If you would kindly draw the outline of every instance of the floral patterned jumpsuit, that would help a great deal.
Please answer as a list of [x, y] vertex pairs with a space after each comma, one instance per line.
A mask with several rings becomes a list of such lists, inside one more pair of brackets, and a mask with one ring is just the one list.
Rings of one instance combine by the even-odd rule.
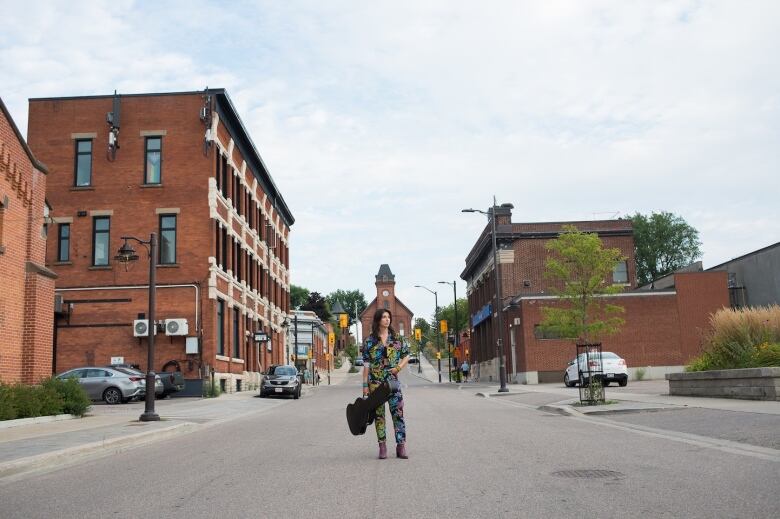
[[[367, 338], [363, 347], [362, 355], [364, 363], [369, 367], [369, 391], [373, 392], [382, 382], [398, 378], [389, 371], [398, 365], [401, 360], [410, 354], [408, 346], [398, 335], [389, 335], [386, 347], [380, 339], [372, 335]], [[392, 393], [388, 402], [394, 426], [396, 444], [404, 444], [406, 437], [403, 411], [403, 396], [399, 388], [398, 392]], [[376, 408], [376, 417], [375, 424], [378, 442], [386, 442], [385, 404]]]

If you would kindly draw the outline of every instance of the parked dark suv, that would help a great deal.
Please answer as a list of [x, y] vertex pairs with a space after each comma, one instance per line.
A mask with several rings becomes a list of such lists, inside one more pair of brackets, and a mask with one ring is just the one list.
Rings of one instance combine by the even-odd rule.
[[296, 367], [291, 365], [272, 365], [264, 376], [260, 388], [260, 397], [265, 397], [271, 395], [292, 395], [294, 399], [298, 399], [301, 395], [301, 384]]

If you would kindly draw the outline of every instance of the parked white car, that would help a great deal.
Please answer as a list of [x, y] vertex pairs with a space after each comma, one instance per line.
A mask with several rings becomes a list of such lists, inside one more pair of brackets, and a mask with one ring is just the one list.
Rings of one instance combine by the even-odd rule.
[[[588, 360], [583, 352], [579, 357], [579, 363], [576, 357], [568, 363], [564, 376], [564, 382], [567, 387], [573, 387], [583, 379], [583, 385], [589, 384], [589, 372], [597, 372], [592, 376], [601, 381], [605, 387], [611, 382], [617, 382], [622, 387], [627, 386], [628, 376], [626, 361], [614, 353], [610, 352], [602, 352], [601, 356], [603, 364], [603, 368], [599, 366], [598, 354], [590, 354]], [[586, 366], [586, 362], [590, 364], [589, 370]], [[580, 371], [582, 371], [582, 377], [580, 377]]]

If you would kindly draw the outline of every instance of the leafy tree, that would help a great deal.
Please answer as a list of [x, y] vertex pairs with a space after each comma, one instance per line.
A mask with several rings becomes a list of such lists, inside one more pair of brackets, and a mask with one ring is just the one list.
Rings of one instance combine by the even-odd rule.
[[591, 342], [601, 336], [616, 333], [625, 321], [615, 315], [624, 312], [623, 307], [607, 303], [604, 299], [598, 296], [620, 293], [622, 286], [608, 283], [617, 262], [625, 260], [618, 248], [604, 249], [602, 243], [597, 234], [580, 232], [575, 226], [567, 225], [560, 236], [547, 244], [547, 249], [554, 254], [548, 257], [545, 266], [544, 277], [557, 282], [550, 291], [561, 298], [565, 306], [546, 306], [542, 308], [543, 317], [542, 328], [561, 337], [574, 338], [586, 343]]
[[429, 322], [422, 318], [417, 317], [414, 322], [414, 328], [420, 328], [422, 337], [421, 342], [423, 346], [428, 341], [431, 336], [430, 331], [431, 333], [431, 326]]
[[292, 309], [300, 309], [308, 301], [309, 295], [309, 290], [303, 287], [298, 286], [291, 284], [290, 293], [290, 302]]
[[645, 285], [656, 279], [688, 265], [702, 256], [698, 231], [687, 223], [683, 218], [668, 212], [653, 213], [648, 216], [638, 213], [629, 217], [633, 223], [637, 274], [639, 285]]
[[325, 298], [319, 292], [311, 292], [305, 304], [301, 306], [300, 310], [307, 310], [315, 312], [318, 317], [324, 322], [328, 322], [331, 319], [330, 308]]
[[[457, 301], [457, 329], [462, 333], [468, 326], [468, 302], [466, 298], [459, 298]], [[450, 304], [439, 309], [439, 319], [448, 321], [448, 330], [453, 331], [456, 329], [454, 321], [454, 304]]]
[[368, 304], [364, 295], [360, 290], [343, 290], [339, 289], [326, 295], [326, 299], [332, 309], [335, 304], [338, 300], [349, 316], [349, 325], [352, 326], [355, 322], [355, 308], [357, 305], [357, 316], [364, 311]]

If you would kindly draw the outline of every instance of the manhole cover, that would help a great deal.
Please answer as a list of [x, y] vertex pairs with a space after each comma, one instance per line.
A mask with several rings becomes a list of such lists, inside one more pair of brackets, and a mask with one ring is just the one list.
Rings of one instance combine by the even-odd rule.
[[617, 479], [625, 477], [624, 474], [616, 471], [596, 469], [588, 469], [584, 470], [570, 470], [558, 471], [551, 474], [554, 476], [568, 478], [610, 478]]

